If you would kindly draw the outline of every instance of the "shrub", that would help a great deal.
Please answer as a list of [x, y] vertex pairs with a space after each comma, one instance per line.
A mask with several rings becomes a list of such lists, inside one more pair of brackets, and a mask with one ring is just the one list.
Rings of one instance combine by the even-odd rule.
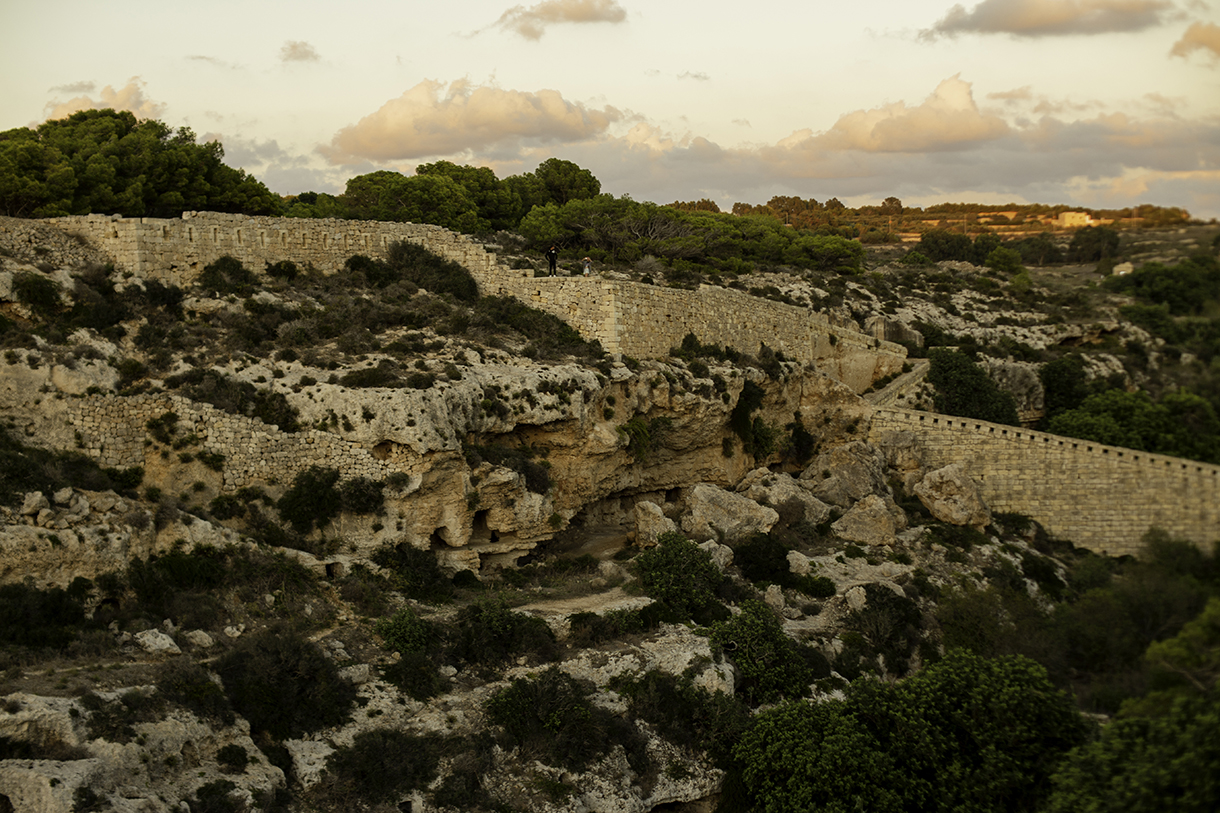
[[185, 373], [167, 377], [164, 382], [168, 388], [180, 390], [186, 397], [213, 405], [225, 412], [253, 417], [267, 424], [277, 426], [284, 432], [296, 432], [299, 428], [297, 410], [289, 404], [284, 394], [255, 388], [252, 384], [233, 379], [216, 370], [193, 369]]
[[351, 513], [362, 514], [380, 514], [384, 506], [384, 482], [376, 481], [363, 477], [357, 477], [342, 482], [339, 487], [341, 505], [343, 510]]
[[542, 661], [554, 660], [558, 655], [559, 649], [554, 635], [543, 619], [528, 614], [513, 612], [501, 598], [486, 598], [464, 608], [457, 614], [452, 651], [460, 660], [484, 667], [498, 667], [513, 657], [524, 655]]
[[220, 658], [216, 665], [233, 708], [249, 721], [253, 732], [265, 732], [275, 739], [295, 738], [307, 733], [345, 722], [356, 695], [355, 689], [340, 677], [337, 667], [322, 652], [319, 647], [297, 631], [280, 624], [241, 638], [233, 649]]
[[658, 546], [636, 556], [635, 564], [645, 593], [671, 610], [677, 618], [684, 620], [703, 615], [714, 605], [718, 605], [715, 593], [725, 579], [708, 553], [677, 532], [668, 532], [658, 537]]
[[45, 319], [51, 317], [61, 304], [59, 286], [55, 281], [43, 275], [30, 272], [14, 274], [12, 281], [12, 290], [18, 301], [24, 304]]
[[276, 506], [282, 518], [286, 521], [299, 533], [305, 534], [325, 524], [339, 515], [342, 505], [342, 496], [336, 487], [340, 473], [335, 469], [313, 465], [296, 475], [291, 486], [278, 501]]
[[206, 266], [197, 281], [198, 286], [217, 295], [231, 294], [248, 295], [257, 280], [253, 273], [234, 257], [225, 255]]
[[374, 563], [391, 571], [390, 579], [394, 587], [409, 597], [421, 601], [437, 603], [450, 600], [454, 593], [453, 583], [440, 569], [432, 552], [415, 548], [405, 542], [397, 545], [386, 544], [374, 552], [371, 558]]
[[437, 650], [441, 641], [440, 631], [435, 624], [419, 617], [411, 608], [403, 608], [392, 617], [379, 620], [374, 625], [373, 630], [384, 639], [386, 647], [401, 654], [412, 653], [428, 654]]
[[383, 668], [383, 678], [413, 699], [422, 702], [441, 693], [444, 685], [434, 662], [425, 654], [418, 652], [405, 652], [398, 661]]
[[289, 260], [282, 260], [275, 263], [266, 262], [265, 267], [265, 271], [269, 276], [290, 282], [298, 276], [299, 270], [295, 263]]
[[929, 353], [931, 364], [926, 378], [936, 389], [934, 403], [937, 411], [944, 414], [977, 419], [1015, 426], [1020, 424], [1012, 395], [999, 389], [986, 372], [965, 355], [957, 351], [934, 348]]
[[243, 773], [249, 763], [249, 754], [244, 748], [234, 743], [230, 743], [217, 750], [217, 762], [226, 773]]
[[358, 798], [368, 803], [396, 802], [405, 794], [426, 788], [436, 776], [440, 752], [435, 736], [423, 736], [385, 728], [356, 733], [351, 746], [338, 749], [327, 758], [327, 778], [322, 790], [324, 796], [332, 795], [337, 800]]
[[732, 747], [749, 724], [749, 711], [739, 700], [722, 692], [712, 692], [695, 684], [689, 675], [679, 676], [656, 670], [651, 670], [638, 678], [622, 678], [613, 685], [614, 689], [628, 699], [632, 715], [645, 720], [657, 729], [659, 735], [680, 746], [694, 748], [708, 753], [716, 765], [723, 768], [729, 767]]
[[527, 489], [533, 493], [546, 494], [551, 488], [550, 472], [547, 466], [532, 460], [536, 455], [535, 450], [525, 445], [515, 449], [501, 444], [468, 447], [466, 451], [467, 462], [473, 467], [484, 461], [494, 465], [509, 468], [524, 476]]
[[478, 287], [470, 272], [459, 264], [442, 258], [419, 245], [403, 241], [389, 244], [386, 263], [399, 279], [405, 279], [435, 294], [450, 293], [458, 300], [470, 302], [478, 299]]
[[157, 669], [156, 684], [159, 694], [167, 700], [187, 708], [202, 719], [217, 721], [227, 726], [234, 722], [234, 714], [224, 692], [218, 684], [201, 665], [184, 659], [176, 659], [163, 664]]
[[792, 640], [785, 634], [778, 618], [770, 608], [756, 600], [747, 600], [741, 604], [741, 613], [727, 621], [713, 625], [711, 640], [718, 650], [728, 655], [737, 667], [742, 679], [740, 691], [750, 705], [773, 702], [783, 697], [798, 697], [807, 693], [814, 674]]
[[502, 728], [505, 748], [520, 748], [523, 757], [539, 759], [545, 763], [577, 771], [587, 768], [594, 759], [605, 754], [616, 744], [615, 740], [625, 740], [628, 758], [643, 751], [642, 735], [628, 723], [616, 720], [612, 713], [589, 702], [591, 687], [574, 679], [556, 667], [551, 667], [534, 677], [515, 679], [510, 686], [494, 695], [485, 705], [490, 722]]
[[61, 649], [77, 638], [77, 629], [94, 626], [86, 622], [84, 607], [80, 599], [59, 588], [51, 588], [44, 591], [25, 584], [13, 583], [0, 586], [0, 644], [26, 647]]

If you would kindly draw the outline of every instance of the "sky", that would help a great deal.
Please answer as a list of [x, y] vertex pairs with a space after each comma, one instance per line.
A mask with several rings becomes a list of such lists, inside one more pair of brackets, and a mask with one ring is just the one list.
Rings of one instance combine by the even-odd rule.
[[1144, 203], [1187, 208], [1196, 218], [1220, 218], [1220, 0], [837, 0], [759, 0], [749, 3], [708, 0], [464, 0], [460, 2], [219, 0], [194, 3], [139, 0], [4, 0], [0, 13], [0, 130], [32, 126], [82, 109], [112, 107], [192, 130], [200, 141], [221, 141], [228, 164], [242, 168], [281, 194], [342, 191], [348, 178], [384, 168], [411, 174], [418, 164], [442, 160], [492, 168], [499, 177], [528, 172], [548, 158], [568, 159], [593, 172], [605, 192], [663, 203], [709, 198], [727, 210], [736, 201], [761, 204], [778, 194], [872, 206], [892, 194], [911, 207], [945, 202], [1040, 203], [1111, 209]]

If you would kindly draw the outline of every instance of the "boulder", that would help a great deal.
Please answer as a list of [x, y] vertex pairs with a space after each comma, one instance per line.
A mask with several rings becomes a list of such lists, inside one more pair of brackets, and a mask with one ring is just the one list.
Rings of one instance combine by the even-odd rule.
[[718, 543], [711, 540], [699, 544], [699, 548], [708, 553], [718, 568], [723, 571], [730, 567], [733, 561], [734, 557], [732, 548]]
[[928, 473], [914, 488], [915, 494], [936, 519], [955, 525], [967, 525], [981, 529], [990, 523], [991, 515], [987, 506], [980, 496], [977, 485], [965, 471], [962, 465], [956, 463]]
[[48, 500], [41, 491], [25, 493], [24, 501], [20, 510], [20, 515], [25, 516], [37, 516], [43, 509], [49, 509], [50, 505]]
[[181, 650], [170, 636], [159, 630], [152, 629], [136, 633], [134, 637], [139, 646], [150, 654], [181, 654]]
[[779, 509], [786, 506], [799, 506], [802, 518], [813, 525], [821, 524], [830, 513], [830, 507], [801, 486], [792, 476], [786, 473], [774, 473], [764, 467], [750, 472], [737, 487], [737, 491], [757, 503]]
[[700, 483], [688, 490], [686, 495], [687, 513], [682, 519], [682, 530], [695, 541], [720, 538], [724, 541], [737, 541], [756, 533], [767, 533], [778, 520], [778, 514], [774, 509], [760, 505], [749, 498], [732, 493], [708, 483]]
[[207, 649], [214, 646], [215, 642], [211, 635], [202, 630], [191, 630], [184, 633], [184, 637], [189, 643], [198, 648]]
[[636, 532], [636, 544], [643, 546], [655, 545], [659, 536], [668, 532], [673, 532], [677, 530], [677, 525], [669, 518], [664, 515], [660, 506], [648, 501], [636, 502], [634, 509]]
[[848, 512], [831, 526], [836, 535], [849, 541], [869, 546], [888, 545], [893, 543], [898, 528], [893, 515], [887, 502], [875, 494], [871, 494], [861, 500]]
[[847, 508], [870, 494], [889, 496], [889, 489], [885, 476], [885, 460], [877, 449], [863, 441], [853, 441], [820, 454], [815, 461], [802, 472], [800, 479], [816, 498], [832, 505]]

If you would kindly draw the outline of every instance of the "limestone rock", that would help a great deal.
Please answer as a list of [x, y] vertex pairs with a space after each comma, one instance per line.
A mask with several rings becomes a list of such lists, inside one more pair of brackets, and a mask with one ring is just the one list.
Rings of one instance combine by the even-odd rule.
[[750, 499], [727, 491], [709, 483], [700, 483], [689, 489], [686, 495], [688, 513], [682, 518], [682, 529], [695, 541], [722, 538], [726, 541], [737, 541], [758, 532], [767, 533], [778, 520], [778, 513], [773, 509], [762, 506]]
[[772, 584], [768, 586], [764, 595], [764, 602], [777, 612], [782, 613], [785, 608], [785, 600], [782, 588], [778, 585]]
[[755, 502], [777, 508], [799, 505], [803, 519], [813, 525], [821, 524], [830, 513], [830, 508], [804, 488], [788, 473], [774, 473], [764, 467], [750, 472], [737, 487], [737, 491]]
[[210, 648], [216, 644], [211, 635], [202, 630], [191, 630], [183, 634], [185, 639], [194, 646], [199, 648], [206, 649]]
[[634, 510], [637, 544], [643, 546], [656, 544], [659, 536], [665, 533], [677, 531], [677, 527], [673, 520], [665, 516], [660, 507], [654, 503], [646, 501], [636, 502]]
[[914, 493], [938, 520], [956, 525], [967, 525], [981, 529], [991, 522], [991, 512], [980, 496], [977, 484], [967, 475], [962, 465], [956, 463], [928, 473], [914, 488]]
[[49, 502], [42, 492], [29, 492], [25, 496], [22, 506], [19, 513], [23, 516], [37, 516], [41, 510], [49, 509]]
[[846, 514], [831, 526], [837, 535], [849, 541], [871, 546], [892, 544], [898, 529], [893, 516], [885, 500], [872, 493], [861, 500]]
[[806, 556], [798, 551], [790, 551], [787, 555], [787, 559], [789, 567], [789, 571], [794, 574], [802, 576], [809, 575], [812, 569], [811, 560]]
[[841, 507], [847, 508], [868, 495], [889, 495], [889, 490], [885, 477], [885, 462], [880, 452], [874, 447], [862, 441], [853, 441], [820, 454], [816, 460], [802, 472], [800, 479], [811, 483], [813, 495], [824, 502]]
[[171, 637], [162, 631], [155, 630], [146, 630], [135, 634], [136, 641], [140, 647], [150, 654], [181, 654], [181, 650]]
[[326, 760], [335, 749], [325, 742], [310, 740], [285, 740], [284, 745], [293, 760], [293, 772], [304, 788], [308, 788], [317, 783], [322, 777], [325, 772]]
[[700, 549], [707, 551], [716, 565], [722, 572], [732, 565], [734, 557], [732, 548], [718, 543], [711, 540], [699, 544]]

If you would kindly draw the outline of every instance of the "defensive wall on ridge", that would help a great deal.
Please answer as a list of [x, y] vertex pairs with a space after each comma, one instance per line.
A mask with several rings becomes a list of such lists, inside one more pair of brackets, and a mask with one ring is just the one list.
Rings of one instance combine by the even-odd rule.
[[878, 340], [849, 327], [831, 324], [825, 315], [709, 285], [690, 291], [595, 277], [534, 277], [531, 269], [510, 269], [473, 240], [435, 225], [386, 222], [263, 217], [187, 211], [180, 219], [130, 218], [96, 215], [48, 219], [44, 222], [85, 238], [111, 258], [117, 268], [138, 277], [183, 285], [192, 283], [207, 265], [228, 254], [258, 274], [267, 264], [287, 260], [328, 273], [338, 273], [353, 254], [384, 258], [391, 242], [410, 241], [469, 269], [483, 294], [509, 295], [565, 320], [585, 338], [598, 340], [607, 351], [645, 358], [665, 357], [690, 332], [706, 343], [726, 341], [742, 352], [756, 353], [763, 343], [797, 361], [815, 363], [859, 392], [875, 380], [900, 370], [907, 354], [903, 346]]
[[896, 433], [909, 432], [925, 468], [934, 469], [959, 462], [980, 488], [981, 495], [993, 512], [1021, 513], [1037, 520], [1055, 536], [1097, 552], [1113, 556], [1140, 553], [1142, 535], [1151, 527], [1159, 527], [1176, 537], [1189, 539], [1207, 550], [1220, 538], [1220, 466], [1116, 447], [987, 422], [904, 409], [878, 408], [872, 420], [869, 440], [883, 446], [893, 445]]
[[[643, 358], [663, 357], [690, 332], [706, 343], [725, 343], [754, 354], [763, 343], [797, 361], [813, 363], [859, 392], [878, 378], [900, 370], [906, 349], [829, 321], [825, 315], [708, 285], [691, 291], [596, 277], [534, 277], [532, 270], [512, 270], [468, 237], [431, 225], [357, 221], [292, 219], [188, 212], [180, 219], [128, 219], [95, 215], [42, 221], [87, 239], [115, 262], [116, 267], [135, 276], [186, 285], [220, 256], [231, 255], [259, 274], [267, 263], [288, 260], [334, 274], [352, 254], [383, 257], [392, 241], [414, 242], [469, 269], [484, 294], [510, 295], [565, 320], [585, 338], [599, 340], [606, 350]], [[869, 438], [882, 443], [896, 432], [910, 432], [926, 466], [933, 468], [960, 462], [980, 486], [991, 510], [1031, 515], [1057, 536], [1110, 556], [1138, 553], [1143, 533], [1152, 525], [1207, 547], [1220, 537], [1220, 467], [984, 422], [901, 409], [877, 408]], [[195, 422], [205, 437], [234, 463], [225, 486], [232, 487], [269, 465], [287, 475], [300, 461], [281, 459], [264, 438], [266, 427], [241, 427], [234, 441], [228, 419], [203, 408], [176, 402], [172, 406]], [[108, 434], [101, 424], [128, 424], [127, 433], [89, 452], [118, 466], [137, 456], [136, 442], [144, 416], [169, 407], [160, 401], [147, 404], [134, 423], [118, 415], [128, 407], [100, 399], [78, 418], [83, 436], [95, 443]], [[333, 439], [325, 433], [310, 433], [308, 438], [281, 436], [271, 445], [295, 458], [357, 456], [349, 464], [363, 470], [381, 465], [361, 449], [331, 448]], [[308, 448], [294, 448], [303, 439]]]

